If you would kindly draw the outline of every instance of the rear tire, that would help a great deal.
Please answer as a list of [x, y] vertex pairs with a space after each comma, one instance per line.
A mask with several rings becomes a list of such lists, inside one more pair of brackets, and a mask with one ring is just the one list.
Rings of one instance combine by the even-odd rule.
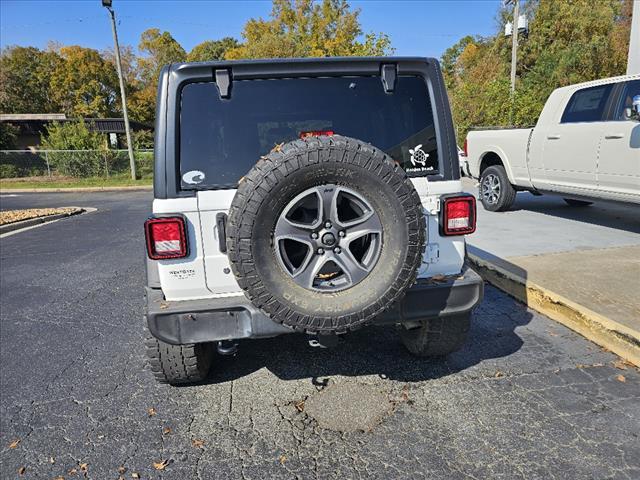
[[206, 378], [210, 368], [213, 356], [213, 345], [208, 343], [181, 345], [172, 345], [159, 340], [152, 335], [145, 326], [145, 347], [148, 364], [155, 378], [159, 383], [175, 385], [199, 382]]
[[593, 202], [580, 200], [573, 199], [567, 198], [562, 199], [570, 206], [573, 207], [584, 207], [592, 205]]
[[485, 210], [494, 212], [497, 211], [505, 211], [510, 209], [514, 202], [516, 197], [516, 191], [510, 183], [503, 165], [494, 165], [485, 169], [482, 173], [480, 179], [479, 196]]
[[466, 341], [470, 327], [470, 321], [471, 313], [447, 317], [429, 319], [422, 321], [422, 325], [416, 328], [408, 329], [404, 327], [400, 327], [400, 335], [402, 342], [407, 350], [413, 355], [421, 357], [436, 357], [445, 356], [460, 349]]

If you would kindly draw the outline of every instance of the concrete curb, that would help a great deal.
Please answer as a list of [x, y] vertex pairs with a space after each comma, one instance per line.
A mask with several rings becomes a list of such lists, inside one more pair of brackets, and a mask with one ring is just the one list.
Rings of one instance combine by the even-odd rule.
[[61, 219], [67, 217], [83, 213], [86, 210], [79, 208], [71, 212], [39, 217], [38, 217], [17, 222], [15, 222], [3, 225], [0, 226], [0, 235], [36, 225], [45, 223]]
[[526, 279], [504, 266], [500, 266], [486, 259], [473, 254], [469, 253], [468, 258], [473, 265], [475, 270], [487, 281], [525, 304], [529, 307], [547, 316], [580, 334], [589, 340], [608, 349], [623, 358], [640, 367], [640, 332], [634, 330], [611, 319], [597, 313], [564, 297]]
[[149, 191], [153, 190], [153, 185], [143, 185], [137, 186], [133, 186], [129, 186], [97, 187], [85, 187], [63, 188], [43, 188], [21, 189], [18, 188], [14, 189], [4, 189], [0, 188], [0, 194], [4, 195], [14, 193], [62, 193], [66, 192], [70, 193], [93, 192], [131, 191], [139, 190], [142, 191]]

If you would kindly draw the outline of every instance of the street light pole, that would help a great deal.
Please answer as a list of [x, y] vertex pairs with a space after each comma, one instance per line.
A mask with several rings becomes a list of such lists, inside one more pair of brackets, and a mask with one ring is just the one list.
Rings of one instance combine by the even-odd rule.
[[518, 38], [518, 34], [519, 6], [519, 0], [514, 0], [513, 22], [512, 43], [511, 71], [511, 94], [513, 95], [515, 92], [516, 70], [517, 58]]
[[115, 14], [112, 8], [111, 9], [112, 0], [102, 0], [102, 5], [107, 8], [110, 14], [115, 47], [116, 64], [118, 73], [122, 104], [123, 115], [130, 163], [131, 176], [133, 180], [136, 180], [136, 169], [134, 156], [129, 122], [126, 102], [126, 98], [124, 80], [122, 70], [121, 60], [118, 40], [116, 27]]

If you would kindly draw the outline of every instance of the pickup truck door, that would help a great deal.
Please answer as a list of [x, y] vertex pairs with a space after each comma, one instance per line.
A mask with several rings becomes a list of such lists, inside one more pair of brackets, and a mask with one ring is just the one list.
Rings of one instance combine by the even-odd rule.
[[640, 95], [640, 79], [626, 82], [621, 87], [621, 96], [614, 109], [611, 121], [607, 122], [603, 130], [601, 145], [598, 158], [598, 167], [597, 176], [599, 189], [610, 194], [626, 196], [635, 195], [640, 201], [640, 121], [625, 118], [625, 108], [631, 108], [633, 96]]
[[597, 189], [597, 169], [598, 151], [605, 125], [604, 116], [613, 85], [609, 84], [581, 89], [573, 93], [560, 118], [556, 118], [553, 124], [549, 126], [543, 139], [544, 179], [545, 187], [553, 191], [582, 194], [594, 193]]

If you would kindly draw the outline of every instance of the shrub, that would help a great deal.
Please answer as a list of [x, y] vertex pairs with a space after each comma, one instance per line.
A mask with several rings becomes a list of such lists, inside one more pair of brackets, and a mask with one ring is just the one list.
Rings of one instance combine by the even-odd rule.
[[100, 133], [90, 130], [83, 121], [63, 122], [54, 122], [47, 127], [46, 133], [42, 139], [42, 145], [44, 149], [53, 150], [66, 150], [49, 153], [49, 160], [52, 166], [61, 174], [76, 177], [101, 176], [107, 174], [114, 157], [106, 147], [105, 139]]

